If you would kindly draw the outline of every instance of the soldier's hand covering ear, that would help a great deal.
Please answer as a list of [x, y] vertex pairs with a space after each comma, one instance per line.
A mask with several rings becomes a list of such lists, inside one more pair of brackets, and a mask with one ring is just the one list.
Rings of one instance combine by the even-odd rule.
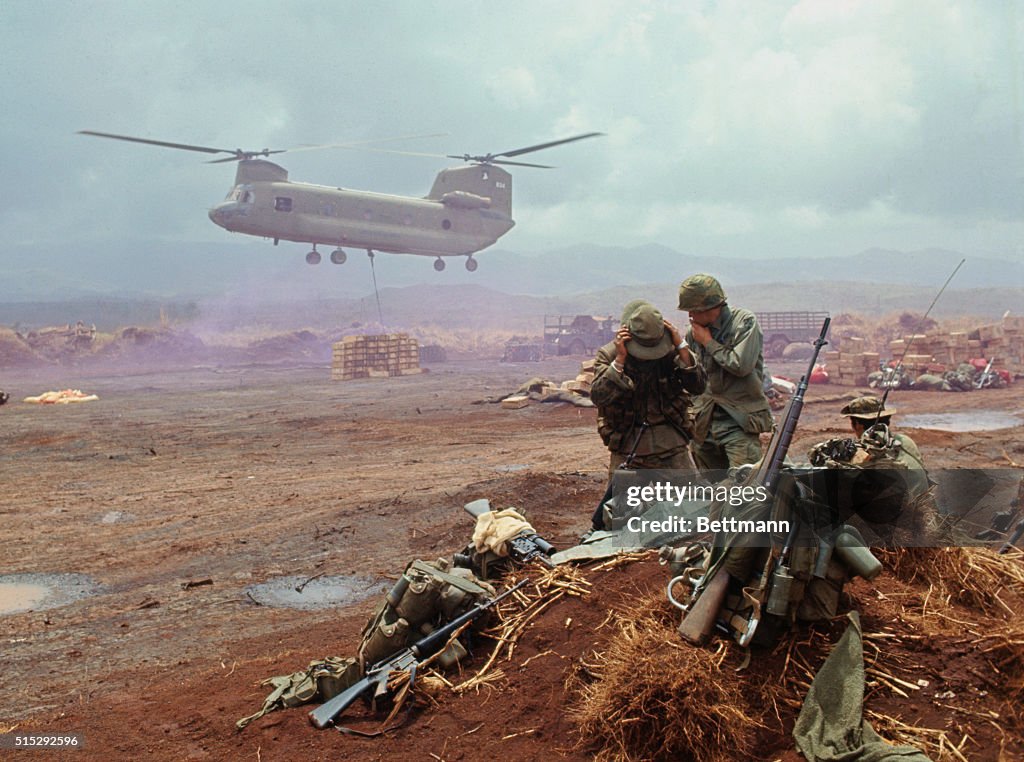
[[623, 368], [627, 355], [626, 343], [633, 338], [627, 326], [622, 326], [616, 334], [614, 342], [617, 354], [616, 360], [619, 366]]

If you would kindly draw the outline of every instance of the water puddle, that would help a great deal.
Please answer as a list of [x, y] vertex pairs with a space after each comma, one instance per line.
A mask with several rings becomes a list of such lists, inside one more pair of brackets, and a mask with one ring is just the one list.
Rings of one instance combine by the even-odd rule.
[[64, 605], [96, 593], [99, 586], [88, 577], [78, 574], [50, 574], [26, 573], [24, 574], [0, 575], [0, 616], [11, 614], [50, 609]]
[[1010, 413], [1002, 411], [982, 410], [967, 412], [945, 413], [908, 414], [899, 417], [896, 422], [899, 427], [929, 429], [953, 432], [989, 431], [1016, 427], [1024, 423], [1022, 419]]
[[248, 588], [246, 592], [257, 603], [271, 607], [310, 610], [346, 606], [386, 592], [389, 588], [382, 580], [365, 577], [345, 576], [333, 576], [313, 579], [298, 577], [286, 577], [276, 578]]
[[529, 464], [508, 464], [494, 467], [495, 471], [503, 473], [511, 473], [526, 470], [530, 468]]

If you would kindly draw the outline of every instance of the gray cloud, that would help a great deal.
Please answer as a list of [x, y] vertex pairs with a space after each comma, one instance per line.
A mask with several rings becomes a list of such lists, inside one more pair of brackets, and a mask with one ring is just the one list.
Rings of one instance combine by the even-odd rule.
[[[552, 150], [543, 158], [559, 170], [515, 172], [517, 226], [502, 245], [537, 250], [584, 242], [630, 245], [650, 242], [728, 254], [849, 252], [872, 245], [917, 248], [957, 245], [972, 252], [1009, 256], [1024, 240], [1022, 103], [1024, 15], [1017, 3], [938, 0], [815, 2], [524, 2], [512, 6], [464, 2], [207, 2], [152, 3], [47, 1], [0, 6], [0, 75], [6, 106], [0, 120], [6, 181], [18, 190], [0, 210], [6, 241], [62, 247], [75, 240], [154, 239], [216, 242], [231, 238], [206, 220], [205, 209], [222, 197], [234, 177], [231, 167], [203, 165], [203, 156], [76, 136], [83, 128], [230, 148], [273, 148], [418, 133], [449, 132], [449, 137], [407, 143], [408, 149], [442, 153], [501, 151], [583, 130], [604, 130], [608, 137]], [[445, 160], [333, 151], [281, 156], [295, 180], [422, 196]]]

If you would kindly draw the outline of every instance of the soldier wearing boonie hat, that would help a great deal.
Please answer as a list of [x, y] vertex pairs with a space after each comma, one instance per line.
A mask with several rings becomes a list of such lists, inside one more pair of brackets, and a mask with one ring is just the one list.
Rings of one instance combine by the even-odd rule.
[[[892, 463], [899, 468], [904, 469], [907, 489], [907, 506], [911, 511], [910, 515], [901, 520], [904, 525], [922, 530], [938, 526], [933, 496], [929, 489], [931, 484], [919, 447], [908, 435], [892, 430], [890, 420], [896, 409], [886, 407], [883, 400], [873, 395], [865, 395], [852, 400], [841, 408], [840, 415], [847, 417], [860, 446], [867, 455], [867, 459], [860, 462], [860, 467], [885, 467]], [[899, 511], [893, 518], [899, 518]]]
[[598, 408], [598, 431], [610, 452], [609, 475], [632, 454], [630, 465], [639, 468], [683, 469], [693, 467], [686, 447], [692, 437], [691, 396], [703, 391], [705, 384], [704, 371], [693, 359], [678, 329], [664, 318], [661, 312], [648, 301], [637, 299], [626, 304], [615, 340], [597, 351], [590, 397]]
[[771, 431], [774, 423], [763, 387], [764, 370], [762, 333], [754, 314], [748, 310], [730, 306], [723, 288], [716, 278], [707, 274], [695, 274], [680, 284], [678, 309], [689, 312], [690, 327], [686, 335], [686, 342], [696, 362], [704, 368], [708, 379], [705, 391], [694, 402], [695, 428], [691, 448], [696, 465], [703, 471], [724, 471], [728, 468], [756, 462], [761, 458], [760, 433]]
[[840, 411], [840, 415], [849, 417], [852, 424], [859, 425], [864, 421], [870, 421], [869, 426], [877, 422], [887, 425], [895, 410], [891, 408], [885, 408], [882, 400], [872, 395], [866, 395], [855, 399], [844, 406]]

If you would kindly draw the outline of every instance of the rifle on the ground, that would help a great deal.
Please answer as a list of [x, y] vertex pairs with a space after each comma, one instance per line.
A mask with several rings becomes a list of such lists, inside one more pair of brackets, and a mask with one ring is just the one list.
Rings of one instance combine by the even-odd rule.
[[410, 675], [410, 685], [414, 683], [416, 670], [424, 662], [445, 648], [451, 637], [464, 626], [478, 618], [498, 602], [526, 583], [529, 579], [525, 578], [517, 584], [495, 597], [476, 606], [418, 641], [413, 645], [367, 669], [365, 676], [358, 682], [321, 705], [309, 713], [310, 722], [316, 727], [322, 729], [331, 725], [337, 717], [358, 698], [367, 694], [374, 698], [385, 694], [391, 672], [408, 671]]
[[[550, 560], [550, 556], [557, 552], [555, 547], [535, 532], [525, 530], [516, 536], [506, 541], [506, 547], [509, 558], [517, 564], [527, 564], [535, 559], [551, 569], [557, 566]], [[464, 510], [475, 518], [491, 510], [488, 499], [479, 499], [464, 505]], [[457, 558], [456, 565], [467, 565], [462, 563]]]
[[[821, 348], [827, 344], [826, 336], [830, 325], [830, 318], [825, 318], [809, 364], [786, 408], [781, 425], [777, 427], [765, 454], [747, 482], [748, 486], [761, 486], [769, 496], [773, 494], [779, 472], [784, 463], [802, 410], [805, 394]], [[720, 565], [709, 570], [695, 586], [684, 618], [678, 629], [684, 639], [696, 645], [704, 644], [714, 628], [718, 614], [727, 595], [729, 576]], [[789, 555], [795, 535], [792, 528], [781, 550], [775, 556], [770, 577], [783, 579], [788, 573]], [[759, 621], [760, 611], [755, 609], [741, 646], [748, 643]], [[770, 595], [771, 579], [763, 579], [760, 600], [763, 605]]]
[[985, 368], [974, 381], [974, 388], [977, 390], [983, 389], [991, 384], [995, 375], [992, 371], [992, 367], [995, 357], [993, 356], [988, 362]]

